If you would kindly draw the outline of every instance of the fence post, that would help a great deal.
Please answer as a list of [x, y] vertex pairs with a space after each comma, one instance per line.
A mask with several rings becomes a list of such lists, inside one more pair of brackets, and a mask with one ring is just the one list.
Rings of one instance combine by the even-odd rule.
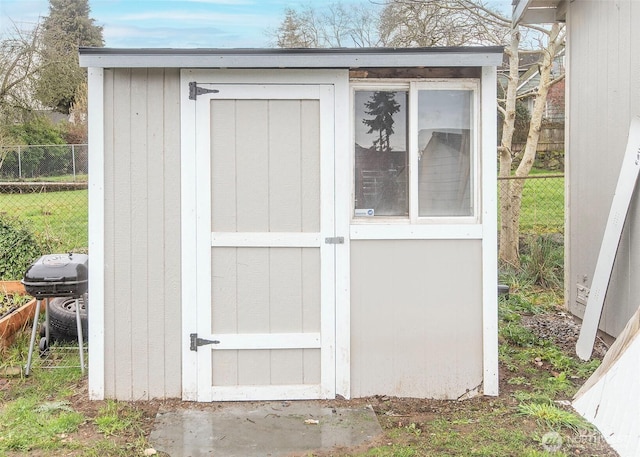
[[75, 145], [71, 144], [72, 158], [73, 176], [74, 183], [76, 180], [76, 173], [75, 154]]
[[18, 160], [19, 176], [19, 180], [22, 179], [21, 166], [21, 149], [19, 145], [18, 146]]

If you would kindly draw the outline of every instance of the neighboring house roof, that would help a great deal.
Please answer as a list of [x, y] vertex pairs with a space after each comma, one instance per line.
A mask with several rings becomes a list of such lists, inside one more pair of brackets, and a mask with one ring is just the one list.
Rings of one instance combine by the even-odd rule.
[[103, 68], [119, 67], [132, 68], [138, 67], [223, 68], [349, 68], [378, 67], [382, 68], [401, 67], [414, 67], [499, 66], [502, 61], [503, 47], [486, 47], [393, 48], [316, 48], [294, 49], [128, 49], [102, 48], [79, 48], [80, 66]]
[[[519, 67], [520, 71], [525, 71], [532, 65], [540, 61], [541, 56], [541, 52], [524, 52], [519, 54]], [[507, 72], [509, 71], [509, 57], [506, 53], [503, 56], [503, 61], [499, 70]]]
[[[517, 90], [519, 94], [524, 94], [530, 92], [539, 85], [540, 75], [537, 65], [532, 64], [525, 73], [520, 76], [520, 82]], [[551, 72], [551, 77], [555, 79], [556, 78], [564, 73], [564, 66], [563, 61], [565, 54], [565, 48], [563, 47], [558, 53], [554, 59], [553, 66]]]

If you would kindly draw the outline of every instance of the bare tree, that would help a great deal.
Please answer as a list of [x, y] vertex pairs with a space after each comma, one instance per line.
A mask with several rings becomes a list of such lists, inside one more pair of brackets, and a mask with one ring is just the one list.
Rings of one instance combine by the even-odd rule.
[[[540, 75], [539, 82], [533, 93], [534, 102], [526, 144], [519, 164], [514, 173], [516, 178], [526, 177], [530, 172], [534, 164], [545, 107], [549, 90], [552, 86], [563, 79], [564, 74], [554, 79], [551, 75], [552, 66], [557, 53], [563, 46], [565, 38], [565, 27], [560, 24], [553, 24], [549, 30], [542, 29], [545, 37], [541, 44], [541, 60], [538, 65]], [[501, 181], [499, 200], [501, 220], [499, 256], [501, 260], [519, 266], [519, 224], [524, 183], [524, 179], [508, 179]], [[514, 129], [515, 115], [515, 110], [517, 78], [517, 64], [519, 33], [515, 29], [512, 34], [512, 42], [506, 52], [509, 57], [510, 67], [506, 95], [503, 105], [498, 108], [502, 110], [504, 117], [503, 133], [499, 149], [500, 165], [499, 176], [504, 177], [510, 177], [514, 155], [511, 148]]]
[[15, 26], [9, 35], [0, 38], [0, 124], [5, 125], [22, 120], [24, 113], [30, 111], [34, 108], [33, 89], [36, 78], [41, 68], [39, 56], [39, 44], [40, 26], [36, 25], [34, 29], [24, 32]]
[[36, 104], [32, 96], [35, 80], [40, 70], [38, 45], [39, 41], [40, 26], [36, 25], [31, 31], [23, 31], [15, 26], [8, 34], [0, 38], [0, 170], [10, 150], [5, 146], [19, 144], [21, 142], [11, 134], [9, 127], [18, 122], [23, 122], [34, 109]]
[[387, 2], [382, 14], [380, 25], [380, 32], [382, 39], [388, 46], [399, 47], [415, 47], [462, 46], [496, 44], [504, 44], [509, 28], [499, 15], [484, 5], [481, 0], [474, 1], [460, 0], [439, 0], [431, 1], [409, 0], [392, 0]]
[[306, 6], [299, 9], [287, 8], [284, 12], [285, 17], [281, 23], [275, 30], [266, 32], [277, 46], [283, 48], [297, 48], [366, 47], [373, 47], [382, 45], [379, 36], [379, 19], [378, 8], [374, 5], [346, 5], [339, 3], [332, 3], [318, 10], [310, 6]]

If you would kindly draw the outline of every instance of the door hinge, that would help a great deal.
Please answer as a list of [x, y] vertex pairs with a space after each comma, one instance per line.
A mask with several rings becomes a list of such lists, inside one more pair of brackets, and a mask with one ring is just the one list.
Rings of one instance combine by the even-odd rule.
[[329, 237], [325, 238], [325, 244], [344, 244], [344, 237], [338, 236], [340, 237]]
[[194, 82], [189, 82], [189, 99], [192, 100], [196, 100], [198, 95], [201, 95], [209, 93], [219, 93], [219, 90], [203, 88], [197, 86], [197, 82], [193, 81]]
[[221, 342], [217, 340], [209, 340], [201, 338], [198, 338], [197, 333], [191, 333], [190, 336], [190, 350], [193, 351], [197, 351], [197, 348], [201, 346], [213, 344], [218, 344]]

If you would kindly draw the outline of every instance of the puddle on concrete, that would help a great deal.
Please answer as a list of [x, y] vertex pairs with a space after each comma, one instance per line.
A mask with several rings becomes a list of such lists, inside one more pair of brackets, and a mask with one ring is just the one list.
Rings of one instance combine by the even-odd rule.
[[265, 402], [267, 403], [225, 404], [216, 409], [199, 409], [161, 410], [158, 414], [149, 440], [153, 447], [174, 457], [197, 457], [204, 456], [227, 457], [278, 457], [315, 450], [329, 450], [338, 446], [351, 447], [360, 445], [381, 434], [382, 430], [371, 407], [345, 408], [323, 407], [314, 402]]

